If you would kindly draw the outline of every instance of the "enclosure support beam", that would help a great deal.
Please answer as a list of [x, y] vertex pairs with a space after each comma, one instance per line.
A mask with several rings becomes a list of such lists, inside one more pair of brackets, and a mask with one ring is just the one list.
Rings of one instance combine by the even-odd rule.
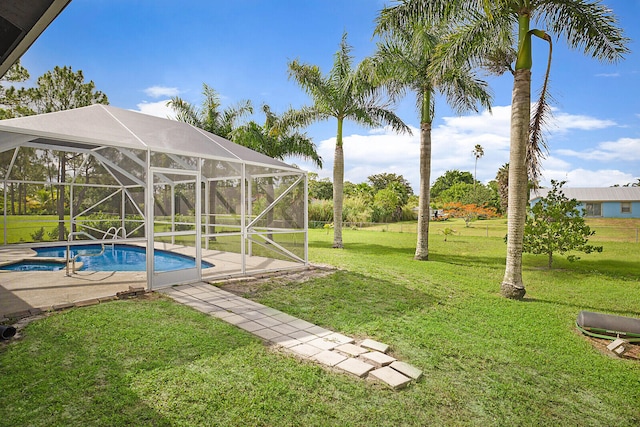
[[246, 197], [247, 193], [246, 188], [247, 184], [246, 175], [246, 166], [243, 162], [241, 165], [241, 259], [241, 272], [244, 276], [246, 273], [246, 242], [247, 238], [246, 215]]
[[304, 201], [304, 261], [305, 265], [308, 265], [308, 193], [308, 174], [305, 173], [304, 178], [304, 196], [305, 194]]

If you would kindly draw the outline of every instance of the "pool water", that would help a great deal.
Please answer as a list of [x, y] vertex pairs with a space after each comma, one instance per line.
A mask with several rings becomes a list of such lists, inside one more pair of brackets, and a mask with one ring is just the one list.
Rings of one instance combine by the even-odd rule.
[[[146, 271], [146, 248], [126, 245], [117, 245], [105, 244], [105, 249], [103, 254], [99, 256], [83, 256], [101, 253], [102, 245], [94, 245], [71, 246], [71, 256], [79, 255], [77, 262], [83, 262], [82, 267], [77, 271]], [[154, 255], [154, 271], [168, 271], [195, 268], [195, 259], [191, 257], [166, 251], [155, 250]], [[37, 262], [36, 259], [2, 267], [2, 269], [10, 269], [16, 271], [56, 271], [60, 265], [64, 269], [64, 264], [45, 261]], [[60, 258], [66, 258], [66, 246], [44, 248], [33, 248], [37, 253], [37, 257]], [[202, 268], [210, 268], [214, 265], [202, 260]]]
[[0, 269], [4, 270], [15, 271], [57, 271], [61, 270], [65, 268], [65, 264], [58, 262], [43, 261], [31, 260], [24, 260], [24, 261], [12, 264], [7, 265], [0, 267]]

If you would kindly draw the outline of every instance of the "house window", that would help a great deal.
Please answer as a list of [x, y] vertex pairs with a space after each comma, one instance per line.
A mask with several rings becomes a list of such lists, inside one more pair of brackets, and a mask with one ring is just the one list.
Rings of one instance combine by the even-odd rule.
[[625, 213], [629, 214], [632, 212], [631, 207], [631, 202], [621, 202], [621, 213]]
[[585, 206], [586, 212], [586, 216], [593, 217], [601, 217], [602, 215], [601, 203], [586, 203]]

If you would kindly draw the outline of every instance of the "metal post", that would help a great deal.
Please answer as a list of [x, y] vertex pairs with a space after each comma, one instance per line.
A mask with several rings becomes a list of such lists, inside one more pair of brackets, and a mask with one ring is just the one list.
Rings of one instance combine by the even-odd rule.
[[4, 189], [3, 188], [4, 194], [4, 198], [3, 219], [4, 224], [3, 235], [3, 241], [5, 245], [7, 245], [8, 239], [7, 233], [8, 229], [7, 208], [8, 208], [7, 203], [7, 185], [6, 180], [3, 185]]
[[147, 242], [146, 252], [147, 290], [153, 290], [154, 258], [154, 197], [153, 193], [154, 187], [154, 175], [151, 170], [151, 154], [149, 149], [147, 149], [146, 156], [146, 181], [144, 189], [145, 205], [144, 203], [145, 213], [145, 230]]
[[304, 257], [305, 265], [308, 265], [308, 175], [309, 174], [305, 173], [304, 186]]
[[171, 239], [171, 244], [175, 244], [175, 190], [175, 185], [173, 182], [171, 185], [171, 230], [172, 234]]
[[[246, 215], [250, 218], [250, 222], [252, 222], [253, 218], [252, 194], [252, 184], [251, 177], [248, 177], [247, 190], [247, 211]], [[248, 239], [248, 256], [251, 257], [253, 256], [252, 251], [252, 241]], [[258, 185], [257, 182], [256, 180], [256, 185]]]
[[121, 223], [123, 236], [121, 237], [125, 238], [127, 237], [126, 232], [125, 220], [126, 214], [126, 203], [125, 190], [123, 186], [121, 189], [122, 196], [121, 201]]
[[210, 232], [210, 201], [211, 181], [207, 178], [205, 182], [205, 228], [205, 248], [209, 250], [209, 238], [208, 236]]
[[244, 276], [246, 273], [246, 258], [245, 241], [247, 237], [246, 222], [246, 164], [243, 162], [241, 165], [241, 208], [241, 272]]
[[201, 267], [202, 255], [202, 223], [201, 219], [202, 205], [202, 185], [201, 181], [202, 173], [202, 163], [200, 159], [198, 161], [198, 174], [196, 175], [195, 192], [195, 204], [196, 202], [195, 211], [196, 233], [195, 239], [196, 239], [195, 245], [196, 253], [196, 267], [199, 280], [202, 280], [202, 271]]

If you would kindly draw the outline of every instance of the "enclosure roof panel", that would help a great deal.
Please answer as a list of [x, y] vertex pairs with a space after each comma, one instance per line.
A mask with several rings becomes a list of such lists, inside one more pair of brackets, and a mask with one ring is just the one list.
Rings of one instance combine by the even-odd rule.
[[234, 143], [228, 140], [185, 123], [101, 104], [96, 104], [91, 106], [70, 110], [4, 120], [0, 121], [0, 152], [24, 142], [26, 135], [31, 142], [52, 141], [53, 150], [65, 146], [72, 149], [78, 145], [98, 147], [103, 146], [143, 149], [150, 149], [154, 151], [201, 157], [205, 157], [264, 164], [270, 167], [292, 169], [290, 165]]

